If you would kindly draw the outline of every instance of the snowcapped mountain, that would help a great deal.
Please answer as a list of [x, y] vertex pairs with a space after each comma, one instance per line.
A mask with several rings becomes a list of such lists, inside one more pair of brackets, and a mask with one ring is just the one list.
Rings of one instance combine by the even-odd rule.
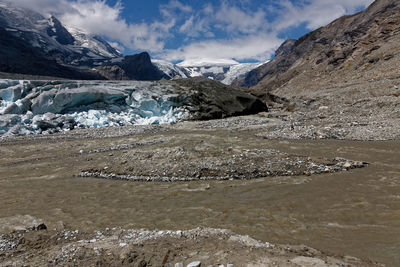
[[108, 59], [114, 59], [122, 56], [120, 52], [114, 48], [100, 36], [87, 33], [79, 29], [74, 28], [70, 27], [66, 27], [75, 40], [74, 45], [76, 47], [84, 49], [89, 49], [92, 54], [91, 56], [97, 58], [101, 60]]
[[14, 37], [38, 50], [48, 59], [55, 60], [61, 64], [81, 66], [90, 66], [97, 65], [106, 60], [121, 56], [120, 52], [115, 49], [99, 36], [87, 34], [78, 30], [64, 27], [60, 21], [53, 16], [47, 18], [40, 14], [31, 10], [13, 6], [12, 4], [0, 2], [0, 27]]
[[221, 60], [204, 59], [200, 60], [185, 61], [180, 63], [176, 65], [166, 61], [158, 60], [152, 60], [153, 64], [161, 71], [165, 73], [166, 75], [172, 79], [177, 77], [179, 78], [196, 77], [201, 76], [216, 80], [228, 85], [232, 83], [234, 79], [243, 76], [252, 70], [265, 63], [240, 63], [236, 61], [232, 60]]
[[189, 76], [184, 71], [184, 69], [180, 68], [180, 67], [172, 63], [167, 61], [161, 60], [152, 59], [151, 62], [152, 60], [153, 65], [157, 68], [167, 76], [171, 79], [178, 78], [188, 78]]
[[232, 84], [232, 83], [235, 79], [243, 76], [250, 72], [252, 70], [260, 66], [266, 62], [262, 63], [241, 63], [234, 65], [230, 66], [228, 71], [225, 73], [225, 77], [221, 82], [228, 85]]

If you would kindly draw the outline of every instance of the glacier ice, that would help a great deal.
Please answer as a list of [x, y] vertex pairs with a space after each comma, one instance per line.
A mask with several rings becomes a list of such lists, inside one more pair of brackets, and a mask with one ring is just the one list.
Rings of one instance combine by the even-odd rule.
[[173, 93], [173, 86], [151, 82], [119, 82], [79, 81], [75, 82], [69, 81], [26, 81], [0, 80], [0, 136], [38, 134], [65, 131], [77, 128], [92, 128], [116, 126], [156, 124], [171, 124], [188, 117], [189, 113], [182, 104], [182, 100], [178, 95]]

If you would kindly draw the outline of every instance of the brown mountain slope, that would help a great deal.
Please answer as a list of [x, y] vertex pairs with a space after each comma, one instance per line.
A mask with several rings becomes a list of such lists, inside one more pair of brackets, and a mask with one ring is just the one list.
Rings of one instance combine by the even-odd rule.
[[263, 65], [249, 73], [246, 77], [235, 81], [235, 85], [250, 87], [254, 93], [259, 94], [275, 90], [279, 95], [288, 97], [297, 96], [302, 93], [308, 93], [342, 83], [353, 82], [364, 80], [394, 78], [400, 78], [400, 70], [398, 66], [400, 55], [400, 0], [377, 0], [364, 11], [354, 15], [341, 17], [325, 27], [316, 30], [302, 37], [298, 40], [288, 40], [277, 50], [275, 58], [268, 63]]

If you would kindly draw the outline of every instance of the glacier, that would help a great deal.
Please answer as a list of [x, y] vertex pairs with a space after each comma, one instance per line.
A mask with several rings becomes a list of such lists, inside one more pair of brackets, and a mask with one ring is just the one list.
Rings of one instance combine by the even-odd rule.
[[245, 115], [268, 111], [267, 106], [258, 98], [236, 88], [202, 77], [172, 80], [155, 81], [76, 81], [60, 80], [56, 81], [0, 80], [0, 138], [16, 135], [49, 134], [81, 128], [91, 128], [157, 124], [172, 124], [182, 120], [203, 120], [224, 118], [231, 116]]
[[171, 85], [154, 82], [121, 82], [77, 81], [32, 81], [0, 80], [0, 136], [42, 134], [47, 134], [81, 128], [92, 128], [135, 125], [160, 124], [172, 124], [189, 116], [188, 110], [180, 103], [183, 99], [174, 93]]

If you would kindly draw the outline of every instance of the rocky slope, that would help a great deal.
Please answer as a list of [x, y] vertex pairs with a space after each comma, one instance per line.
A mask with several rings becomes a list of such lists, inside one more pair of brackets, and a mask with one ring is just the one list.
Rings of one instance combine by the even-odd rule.
[[297, 40], [287, 40], [276, 52], [275, 58], [269, 62], [250, 72], [246, 77], [236, 80], [234, 84], [252, 88], [253, 92], [261, 94], [267, 91], [277, 90], [281, 95], [290, 96], [305, 95], [339, 83], [345, 83], [349, 81], [358, 81], [399, 78], [398, 63], [400, 55], [399, 49], [400, 37], [400, 2], [395, 0], [377, 0], [364, 11], [354, 15], [341, 17], [325, 27], [313, 31]]

